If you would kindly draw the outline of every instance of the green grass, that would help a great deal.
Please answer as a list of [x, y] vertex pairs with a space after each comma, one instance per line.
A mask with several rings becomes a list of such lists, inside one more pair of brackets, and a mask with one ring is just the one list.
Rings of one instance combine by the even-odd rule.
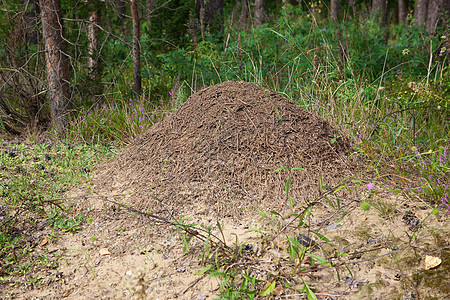
[[[61, 197], [71, 187], [82, 183], [89, 184], [89, 177], [97, 162], [112, 157], [115, 153], [113, 148], [98, 144], [91, 146], [87, 145], [41, 144], [30, 143], [16, 144], [8, 144], [3, 141], [3, 146], [0, 153], [0, 204], [1, 212], [0, 229], [0, 260], [3, 262], [1, 272], [0, 282], [7, 282], [7, 276], [22, 274], [29, 275], [31, 270], [36, 266], [48, 268], [54, 268], [57, 264], [58, 257], [52, 254], [36, 256], [33, 250], [42, 239], [30, 241], [30, 237], [36, 236], [39, 227], [49, 227], [53, 230], [45, 238], [52, 241], [55, 232], [73, 232], [79, 229], [85, 220], [86, 212], [73, 210], [71, 202], [60, 200], [53, 200]], [[37, 280], [32, 284], [38, 284]]]
[[183, 86], [179, 81], [175, 81], [165, 96], [155, 100], [151, 99], [151, 95], [145, 92], [138, 97], [133, 97], [119, 90], [111, 95], [105, 95], [106, 99], [101, 105], [94, 105], [87, 108], [83, 107], [73, 115], [70, 124], [70, 130], [67, 136], [68, 140], [92, 145], [107, 142], [113, 141], [123, 145], [147, 130], [154, 124], [166, 116], [184, 102], [187, 98], [186, 91]]

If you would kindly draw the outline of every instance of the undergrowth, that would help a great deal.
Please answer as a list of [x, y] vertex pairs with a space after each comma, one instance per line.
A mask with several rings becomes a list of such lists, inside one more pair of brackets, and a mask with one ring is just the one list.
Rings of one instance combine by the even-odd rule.
[[2, 264], [0, 271], [0, 283], [5, 284], [9, 282], [9, 276], [22, 274], [25, 278], [23, 283], [34, 285], [40, 284], [31, 271], [38, 267], [53, 268], [58, 265], [58, 258], [56, 254], [35, 254], [35, 248], [44, 246], [60, 232], [73, 232], [79, 230], [85, 219], [85, 212], [77, 210], [67, 201], [60, 199], [69, 188], [78, 184], [88, 183], [90, 174], [98, 162], [114, 155], [113, 148], [97, 144], [92, 146], [84, 145], [69, 145], [33, 142], [16, 144], [3, 141], [0, 156], [0, 229], [0, 258]]

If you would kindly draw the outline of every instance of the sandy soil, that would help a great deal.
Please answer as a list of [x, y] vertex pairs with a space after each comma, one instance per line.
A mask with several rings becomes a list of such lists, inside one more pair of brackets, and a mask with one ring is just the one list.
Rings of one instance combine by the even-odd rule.
[[[271, 295], [277, 299], [300, 299], [303, 294], [293, 288], [302, 289], [304, 279], [320, 299], [447, 299], [449, 291], [449, 278], [448, 217], [429, 215], [429, 211], [414, 207], [416, 214], [422, 225], [417, 231], [405, 222], [405, 213], [411, 210], [410, 200], [397, 197], [381, 199], [387, 204], [392, 203], [397, 209], [389, 216], [382, 216], [376, 208], [364, 212], [352, 202], [342, 204], [347, 214], [340, 222], [343, 213], [330, 210], [324, 205], [313, 210], [314, 214], [307, 220], [311, 225], [310, 230], [319, 232], [331, 241], [325, 242], [306, 230], [289, 227], [270, 246], [251, 228], [277, 226], [273, 222], [257, 213], [238, 220], [231, 218], [219, 219], [228, 246], [234, 248], [237, 240], [242, 249], [244, 245], [252, 245], [256, 252], [246, 253], [243, 249], [236, 261], [223, 265], [224, 269], [240, 266], [239, 270], [251, 268], [251, 274], [268, 283], [276, 279], [276, 290]], [[204, 249], [204, 242], [193, 239], [187, 253], [183, 254], [182, 234], [170, 227], [147, 218], [131, 214], [123, 209], [119, 210], [113, 205], [105, 204], [104, 209], [90, 212], [94, 222], [85, 225], [84, 229], [72, 235], [62, 235], [36, 250], [45, 253], [61, 253], [60, 267], [46, 275], [48, 280], [38, 289], [20, 288], [14, 293], [20, 299], [217, 299], [221, 282], [219, 278], [197, 273], [205, 266], [201, 262], [201, 255]], [[314, 265], [307, 259], [303, 260], [299, 268], [295, 269], [296, 262], [289, 259], [286, 237], [295, 237], [300, 234], [308, 235], [317, 242], [307, 253], [327, 258], [333, 265], [346, 264], [332, 268]], [[203, 217], [194, 210], [191, 222], [214, 226], [214, 234], [219, 234], [216, 224], [217, 219]], [[440, 257], [443, 262], [433, 269], [425, 270], [425, 255]], [[146, 295], [141, 297], [137, 291], [141, 285]], [[275, 231], [265, 230], [267, 237]], [[440, 280], [438, 285], [427, 279]], [[285, 282], [291, 282], [291, 288], [286, 288]], [[208, 263], [215, 261], [213, 254]], [[263, 283], [257, 287], [262, 291]], [[86, 201], [78, 204], [87, 205]]]

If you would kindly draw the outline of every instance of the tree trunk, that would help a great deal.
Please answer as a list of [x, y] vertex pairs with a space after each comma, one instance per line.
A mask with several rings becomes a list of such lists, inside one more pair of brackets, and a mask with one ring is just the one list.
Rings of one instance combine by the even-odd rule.
[[425, 26], [425, 21], [426, 23], [428, 4], [428, 0], [417, 0], [414, 14], [416, 19], [417, 25], [421, 26]]
[[231, 19], [232, 23], [231, 25], [237, 24], [239, 23], [235, 21], [236, 17], [240, 12], [241, 8], [242, 5], [241, 0], [236, 0], [236, 3], [233, 9]]
[[196, 0], [196, 8], [200, 25], [200, 31], [202, 39], [204, 39], [205, 33], [205, 20], [206, 12], [204, 0]]
[[69, 67], [67, 54], [65, 53], [66, 49], [65, 41], [63, 35], [63, 24], [61, 16], [61, 8], [59, 0], [40, 0], [42, 27], [44, 42], [45, 43], [47, 72], [49, 101], [52, 126], [56, 128], [59, 136], [63, 137], [68, 126], [67, 115], [70, 94], [69, 85]]
[[248, 25], [248, 0], [242, 0], [242, 5], [241, 12], [239, 20], [240, 25], [242, 29], [247, 29]]
[[146, 16], [147, 26], [147, 30], [150, 34], [151, 22], [151, 16], [153, 11], [155, 0], [146, 0]]
[[214, 2], [214, 19], [217, 19], [219, 23], [219, 31], [222, 35], [224, 32], [224, 0], [219, 0]]
[[338, 17], [340, 10], [340, 0], [331, 0], [330, 7], [330, 16], [331, 20], [335, 22], [338, 21]]
[[25, 19], [26, 19], [28, 30], [27, 29], [26, 39], [29, 44], [32, 44], [37, 45], [41, 42], [42, 38], [39, 28], [39, 21], [40, 15], [39, 0], [31, 0], [30, 2], [33, 6], [32, 10], [28, 13], [27, 14]]
[[94, 99], [100, 95], [102, 91], [101, 82], [101, 75], [99, 61], [99, 32], [98, 28], [99, 20], [99, 14], [97, 10], [100, 4], [100, 3], [96, 1], [92, 9], [94, 9], [90, 14], [88, 28], [88, 64], [89, 78], [88, 89], [91, 96]]
[[450, 3], [446, 0], [436, 0], [434, 1], [430, 1], [428, 4], [426, 24], [426, 30], [432, 34], [440, 24], [446, 20], [448, 23], [450, 16], [449, 12], [450, 8]]
[[224, 30], [224, 21], [223, 10], [224, 0], [196, 0], [195, 6], [199, 21], [202, 35], [202, 38], [204, 38], [204, 34], [217, 31], [217, 30], [222, 34]]
[[427, 32], [433, 32], [435, 29], [439, 20], [441, 14], [440, 7], [443, 4], [441, 0], [436, 0], [434, 1], [429, 1], [427, 9], [427, 15], [425, 27]]
[[259, 27], [266, 22], [267, 17], [265, 9], [265, 0], [255, 0], [254, 19], [254, 23], [255, 27]]
[[138, 0], [131, 0], [131, 12], [133, 27], [133, 46], [132, 50], [133, 62], [133, 81], [134, 79], [133, 88], [134, 91], [138, 96], [141, 92], [141, 75], [140, 70], [141, 66], [140, 59], [140, 21], [138, 4]]
[[129, 34], [129, 30], [128, 23], [126, 20], [126, 1], [124, 0], [116, 0], [116, 12], [119, 18], [122, 23], [121, 30], [124, 37], [128, 35]]
[[126, 12], [125, 5], [125, 1], [123, 0], [116, 0], [116, 11], [120, 19], [123, 20], [125, 16], [125, 10]]
[[98, 21], [98, 14], [95, 10], [91, 12], [89, 19], [88, 32], [88, 38], [89, 42], [88, 53], [89, 55], [88, 60], [88, 64], [89, 72], [92, 77], [96, 77], [98, 74], [98, 62], [97, 58], [99, 41], [98, 40], [98, 27], [97, 29]]
[[378, 19], [380, 22], [380, 27], [385, 27], [387, 24], [387, 0], [373, 0], [372, 4], [371, 13], [373, 15], [377, 15], [378, 13]]
[[405, 1], [403, 0], [398, 0], [398, 20], [400, 24], [405, 24], [406, 22], [406, 12]]

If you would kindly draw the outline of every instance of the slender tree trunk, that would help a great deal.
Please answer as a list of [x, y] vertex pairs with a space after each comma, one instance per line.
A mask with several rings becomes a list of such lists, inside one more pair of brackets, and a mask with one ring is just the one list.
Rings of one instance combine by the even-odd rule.
[[254, 19], [254, 23], [255, 27], [259, 27], [266, 22], [267, 17], [265, 7], [265, 0], [255, 0]]
[[406, 22], [406, 13], [405, 0], [398, 0], [398, 19], [400, 24], [405, 24]]
[[204, 0], [196, 0], [196, 8], [198, 12], [198, 16], [200, 25], [200, 31], [202, 39], [204, 39], [205, 34], [205, 30], [206, 24], [205, 26], [206, 21], [205, 20], [206, 16], [206, 12]]
[[98, 27], [97, 29], [98, 21], [98, 14], [95, 10], [91, 12], [89, 19], [88, 31], [89, 45], [88, 55], [89, 54], [88, 60], [88, 64], [89, 72], [92, 77], [96, 77], [98, 69], [98, 62], [97, 58], [99, 41], [98, 40]]
[[340, 0], [331, 0], [330, 7], [330, 17], [334, 22], [338, 21], [338, 17], [340, 10]]
[[122, 33], [123, 36], [127, 36], [129, 33], [128, 21], [127, 23], [126, 20], [126, 0], [116, 0], [116, 11], [119, 18], [122, 23], [121, 29]]
[[141, 93], [141, 75], [140, 70], [141, 66], [140, 59], [140, 20], [138, 4], [138, 0], [131, 0], [131, 12], [133, 27], [133, 46], [132, 50], [133, 62], [133, 78], [134, 82], [133, 87], [134, 92], [138, 95]]
[[428, 0], [417, 0], [416, 3], [415, 11], [414, 13], [417, 24], [417, 25], [421, 26], [425, 26], [427, 15], [428, 4]]
[[28, 24], [27, 25], [30, 30], [28, 32], [27, 30], [27, 34], [26, 38], [28, 43], [37, 45], [41, 42], [42, 38], [39, 28], [38, 24], [39, 24], [40, 13], [39, 0], [31, 0], [30, 2], [33, 6], [32, 10], [27, 14], [26, 19]]
[[236, 0], [236, 3], [233, 9], [231, 18], [232, 22], [232, 24], [230, 24], [235, 26], [236, 22], [237, 24], [239, 23], [235, 21], [236, 17], [240, 12], [241, 8], [242, 5], [241, 0]]
[[94, 2], [93, 9], [94, 9], [91, 13], [89, 18], [88, 33], [88, 65], [89, 75], [90, 81], [88, 85], [88, 89], [90, 94], [94, 99], [100, 95], [102, 91], [101, 82], [101, 75], [99, 61], [98, 59], [99, 55], [99, 32], [98, 28], [99, 20], [100, 16], [97, 10], [98, 8], [99, 2]]
[[126, 4], [124, 0], [116, 0], [116, 10], [117, 14], [121, 20], [123, 20], [125, 16], [125, 13], [126, 9], [125, 8], [125, 4]]
[[146, 15], [147, 27], [147, 31], [150, 32], [151, 24], [151, 15], [153, 11], [155, 0], [146, 0]]
[[242, 0], [241, 14], [240, 15], [239, 22], [242, 29], [247, 29], [248, 27], [248, 0]]
[[224, 0], [218, 0], [216, 4], [217, 8], [216, 9], [216, 18], [220, 19], [219, 20], [219, 30], [222, 35], [224, 32]]
[[224, 30], [224, 17], [223, 12], [224, 0], [195, 0], [195, 9], [199, 20], [202, 37], [203, 39], [205, 34], [206, 33], [214, 32], [218, 31], [223, 34]]
[[387, 24], [387, 0], [373, 0], [372, 3], [371, 14], [373, 15], [377, 15], [378, 13], [378, 18], [380, 21], [380, 27], [385, 27]]
[[69, 85], [69, 68], [68, 59], [66, 53], [66, 47], [63, 35], [63, 24], [61, 16], [61, 8], [59, 0], [40, 0], [41, 15], [43, 36], [45, 44], [49, 101], [52, 125], [56, 128], [59, 136], [63, 137], [68, 126], [67, 115], [70, 94]]

